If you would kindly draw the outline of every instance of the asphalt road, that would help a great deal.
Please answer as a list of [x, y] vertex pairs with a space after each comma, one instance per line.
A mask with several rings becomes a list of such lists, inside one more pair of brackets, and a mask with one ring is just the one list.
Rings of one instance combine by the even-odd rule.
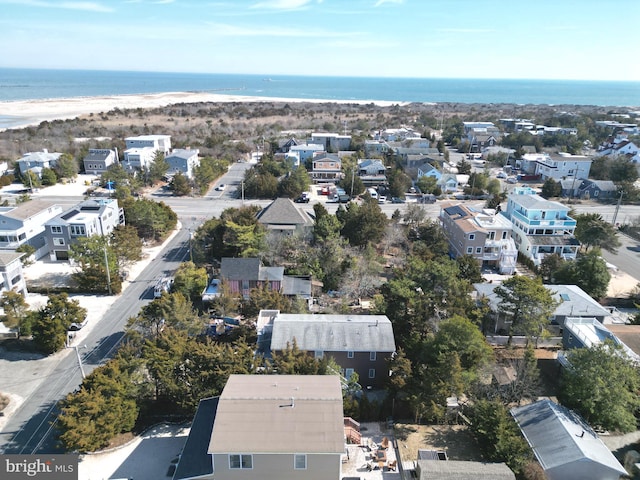
[[[47, 378], [11, 417], [0, 435], [0, 452], [7, 454], [51, 453], [61, 451], [56, 443], [55, 421], [57, 414], [57, 402], [76, 389], [83, 382], [76, 354], [63, 356]], [[159, 275], [174, 272], [180, 263], [188, 259], [189, 253], [189, 230], [196, 226], [187, 219], [182, 228], [163, 250], [141, 273], [120, 296], [102, 319], [94, 325], [83, 344], [78, 349], [86, 375], [112, 355], [123, 337], [125, 325], [130, 317], [134, 317], [142, 306], [152, 300], [153, 296], [152, 288], [153, 282]]]
[[[125, 325], [129, 318], [136, 315], [141, 307], [152, 299], [151, 287], [153, 280], [161, 274], [173, 272], [181, 262], [188, 258], [189, 235], [206, 219], [219, 216], [227, 208], [251, 204], [266, 206], [270, 201], [242, 199], [242, 179], [250, 164], [239, 163], [232, 165], [228, 173], [214, 185], [223, 183], [228, 186], [222, 193], [212, 188], [205, 196], [196, 198], [174, 197], [163, 191], [153, 194], [152, 198], [163, 201], [174, 209], [182, 224], [182, 228], [155, 260], [151, 262], [117, 300], [109, 311], [88, 335], [84, 344], [78, 351], [87, 374], [111, 356], [122, 338]], [[62, 357], [49, 376], [32, 395], [27, 398], [0, 433], [0, 453], [58, 452], [54, 426], [57, 402], [80, 385], [82, 379], [76, 355], [67, 355]], [[623, 245], [616, 256], [605, 252], [604, 257], [622, 270], [640, 280], [640, 245], [623, 236]], [[615, 213], [615, 205], [596, 205], [578, 204], [573, 207], [578, 212], [597, 212], [610, 222]], [[624, 222], [640, 216], [640, 206], [625, 206], [621, 207], [617, 215], [617, 222]], [[395, 210], [406, 211], [407, 204], [387, 204], [381, 205], [382, 210], [390, 217]], [[441, 203], [422, 205], [429, 218], [438, 218]], [[50, 197], [62, 205], [73, 205], [83, 197]], [[332, 213], [338, 208], [338, 204], [326, 203], [327, 210]], [[313, 212], [313, 203], [299, 205], [309, 212]]]

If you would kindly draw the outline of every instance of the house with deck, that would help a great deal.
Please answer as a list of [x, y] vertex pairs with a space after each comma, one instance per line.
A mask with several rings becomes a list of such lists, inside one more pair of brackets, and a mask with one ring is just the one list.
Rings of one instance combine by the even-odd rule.
[[187, 148], [185, 149], [173, 149], [165, 158], [165, 160], [169, 166], [167, 173], [168, 176], [172, 176], [178, 173], [180, 173], [189, 179], [193, 179], [194, 173], [194, 169], [200, 164], [198, 156], [200, 150]]
[[0, 207], [0, 250], [14, 250], [24, 244], [29, 244], [36, 249], [34, 255], [35, 259], [39, 259], [47, 253], [45, 234], [45, 223], [49, 220], [63, 212], [62, 206], [52, 202], [36, 199], [16, 205]]
[[69, 260], [70, 245], [81, 237], [90, 237], [96, 235], [109, 236], [117, 225], [123, 225], [125, 221], [123, 209], [118, 204], [117, 199], [90, 199], [82, 202], [49, 220], [45, 224], [45, 237], [50, 259], [51, 261]]
[[23, 274], [21, 258], [25, 255], [24, 253], [5, 251], [0, 251], [0, 293], [6, 291], [12, 290], [25, 295], [28, 293], [24, 276]]
[[28, 171], [32, 171], [37, 177], [41, 177], [43, 168], [51, 169], [55, 166], [62, 153], [56, 152], [49, 152], [46, 148], [38, 152], [29, 152], [24, 154], [21, 158], [16, 161], [18, 167], [22, 176]]
[[314, 156], [311, 162], [311, 168], [310, 177], [314, 183], [333, 183], [337, 182], [343, 178], [342, 167], [342, 162], [340, 158], [337, 154], [327, 153], [321, 153], [321, 154]]
[[166, 156], [171, 150], [171, 135], [140, 135], [142, 136], [130, 137], [125, 138], [125, 143], [126, 149], [124, 152], [124, 160], [123, 165], [130, 170], [147, 170], [154, 160], [157, 153], [159, 152]]
[[463, 204], [444, 203], [441, 208], [439, 218], [441, 225], [449, 243], [449, 251], [452, 258], [456, 258], [466, 255], [470, 255], [481, 265], [495, 268], [502, 274], [514, 274], [517, 261], [517, 249], [511, 236], [512, 230], [512, 224], [507, 218], [501, 215], [494, 210], [488, 209], [477, 211]]
[[219, 398], [207, 452], [212, 456], [213, 474], [216, 480], [254, 479], [259, 480], [269, 479], [288, 480], [304, 479], [315, 480], [340, 478], [342, 464], [341, 457], [345, 450], [342, 398], [342, 392], [339, 377], [335, 375], [231, 375]]
[[511, 221], [513, 228], [513, 237], [519, 252], [533, 260], [535, 265], [540, 265], [545, 256], [556, 253], [566, 260], [572, 260], [576, 258], [580, 243], [574, 236], [576, 225], [576, 220], [569, 216], [569, 207], [557, 202], [546, 200], [527, 187], [519, 187], [512, 190], [509, 196], [506, 211], [501, 212]]

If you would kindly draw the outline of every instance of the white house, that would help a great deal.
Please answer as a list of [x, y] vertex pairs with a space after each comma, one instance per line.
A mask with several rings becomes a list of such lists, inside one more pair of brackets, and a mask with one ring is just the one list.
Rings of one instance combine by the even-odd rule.
[[129, 137], [125, 138], [126, 149], [124, 153], [124, 166], [128, 169], [139, 169], [137, 170], [147, 169], [153, 161], [157, 152], [162, 152], [165, 156], [171, 151], [171, 144], [170, 135], [143, 135], [136, 137]]
[[566, 153], [561, 153], [556, 156], [552, 156], [547, 154], [537, 155], [537, 162], [535, 174], [540, 175], [542, 180], [551, 179], [558, 181], [567, 177], [572, 177], [578, 179], [587, 179], [589, 175], [592, 159], [588, 157], [584, 156], [571, 155]]
[[34, 255], [36, 260], [47, 253], [44, 234], [46, 222], [62, 212], [62, 207], [52, 202], [37, 199], [17, 205], [12, 206], [0, 207], [0, 250], [14, 250], [24, 244], [29, 244], [37, 250]]

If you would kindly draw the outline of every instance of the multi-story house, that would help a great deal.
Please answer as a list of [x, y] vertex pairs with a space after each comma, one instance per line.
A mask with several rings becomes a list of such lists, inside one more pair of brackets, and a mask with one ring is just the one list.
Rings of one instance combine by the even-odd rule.
[[323, 145], [326, 152], [336, 152], [344, 150], [349, 150], [351, 145], [351, 135], [342, 135], [335, 133], [312, 133], [311, 136], [310, 144], [316, 144]]
[[40, 177], [43, 168], [52, 168], [63, 153], [51, 152], [44, 148], [41, 152], [29, 152], [24, 154], [17, 162], [21, 175], [28, 171], [32, 171], [35, 174]]
[[193, 177], [195, 167], [199, 166], [199, 160], [198, 158], [199, 150], [187, 148], [188, 149], [175, 149], [165, 157], [165, 161], [168, 163], [169, 167], [167, 171], [167, 175], [173, 175], [180, 173], [191, 180]]
[[125, 138], [126, 149], [124, 153], [124, 166], [129, 170], [134, 169], [141, 170], [148, 169], [150, 165], [153, 161], [157, 152], [162, 152], [165, 156], [171, 151], [171, 139], [170, 135], [144, 135], [136, 137], [129, 137]]
[[300, 164], [305, 164], [306, 161], [311, 159], [315, 156], [320, 154], [325, 151], [324, 146], [319, 144], [305, 144], [303, 145], [294, 145], [290, 147], [287, 157], [293, 156], [297, 158]]
[[45, 234], [45, 223], [62, 212], [62, 206], [43, 200], [33, 200], [14, 206], [0, 207], [0, 250], [14, 250], [24, 244], [29, 244], [36, 249], [34, 256], [37, 260], [48, 252], [46, 245]]
[[[175, 479], [258, 480], [294, 480], [299, 479], [320, 480], [341, 478], [342, 456], [345, 450], [345, 433], [340, 380], [337, 375], [231, 375], [219, 397], [201, 402], [183, 452], [176, 469]], [[198, 438], [208, 433], [209, 438]]]
[[327, 357], [334, 359], [341, 369], [341, 374], [348, 380], [354, 372], [358, 374], [359, 382], [364, 388], [382, 388], [388, 375], [388, 360], [396, 350], [393, 328], [389, 319], [383, 315], [340, 315], [308, 314], [283, 314], [278, 311], [262, 311], [259, 316], [258, 324], [259, 344], [268, 348], [267, 355], [274, 352], [281, 352], [296, 343], [297, 348], [317, 358]]
[[45, 223], [45, 235], [49, 256], [52, 261], [69, 259], [70, 246], [77, 238], [98, 235], [108, 236], [117, 225], [124, 224], [124, 211], [119, 207], [116, 199], [90, 199], [82, 202], [74, 207], [55, 217]]
[[0, 253], [0, 292], [13, 290], [24, 295], [28, 294], [27, 293], [26, 283], [23, 275], [21, 258], [24, 254], [24, 253], [4, 251]]
[[587, 179], [589, 175], [592, 159], [584, 156], [579, 156], [567, 154], [550, 155], [546, 154], [538, 155], [536, 169], [534, 173], [541, 176], [542, 180], [551, 179], [558, 181], [567, 177], [572, 177], [578, 179]]
[[99, 175], [106, 171], [108, 167], [118, 162], [118, 157], [117, 150], [105, 149], [89, 149], [88, 154], [84, 157], [83, 162], [85, 173], [90, 174]]
[[569, 216], [569, 208], [560, 203], [547, 200], [538, 195], [531, 189], [527, 187], [515, 188], [509, 196], [506, 212], [502, 212], [511, 222], [513, 226], [513, 237], [519, 252], [532, 259], [535, 265], [539, 265], [545, 256], [556, 253], [565, 259], [572, 260], [576, 258], [580, 243], [574, 236], [576, 220]]
[[312, 158], [312, 168], [310, 173], [312, 181], [315, 183], [325, 183], [329, 182], [334, 183], [342, 179], [343, 174], [342, 171], [342, 163], [338, 155], [333, 154], [322, 153]]
[[386, 181], [386, 168], [380, 159], [364, 159], [357, 166], [359, 178], [365, 186], [371, 186], [384, 184]]
[[479, 212], [461, 204], [446, 203], [442, 205], [440, 213], [440, 222], [449, 242], [450, 255], [455, 258], [465, 255], [469, 255], [476, 259], [479, 264], [496, 268], [502, 274], [514, 274], [517, 260], [517, 249], [511, 236], [512, 230], [512, 224], [508, 219], [492, 210], [487, 209]]
[[382, 140], [365, 140], [364, 149], [365, 155], [368, 157], [382, 157], [389, 152], [390, 148], [386, 141]]
[[235, 258], [225, 257], [221, 259], [220, 277], [232, 294], [239, 294], [248, 299], [251, 290], [263, 286], [273, 291], [281, 292], [284, 273], [284, 267], [267, 267], [263, 266], [259, 258]]

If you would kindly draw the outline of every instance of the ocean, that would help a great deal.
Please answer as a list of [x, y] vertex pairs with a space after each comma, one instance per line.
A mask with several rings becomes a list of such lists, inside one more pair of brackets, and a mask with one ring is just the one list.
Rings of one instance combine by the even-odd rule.
[[0, 101], [47, 99], [170, 92], [202, 92], [265, 97], [359, 101], [373, 100], [397, 102], [435, 102], [490, 103], [619, 106], [640, 107], [640, 82], [484, 79], [394, 78], [367, 78], [345, 77], [173, 73], [111, 71], [8, 69], [0, 67]]

